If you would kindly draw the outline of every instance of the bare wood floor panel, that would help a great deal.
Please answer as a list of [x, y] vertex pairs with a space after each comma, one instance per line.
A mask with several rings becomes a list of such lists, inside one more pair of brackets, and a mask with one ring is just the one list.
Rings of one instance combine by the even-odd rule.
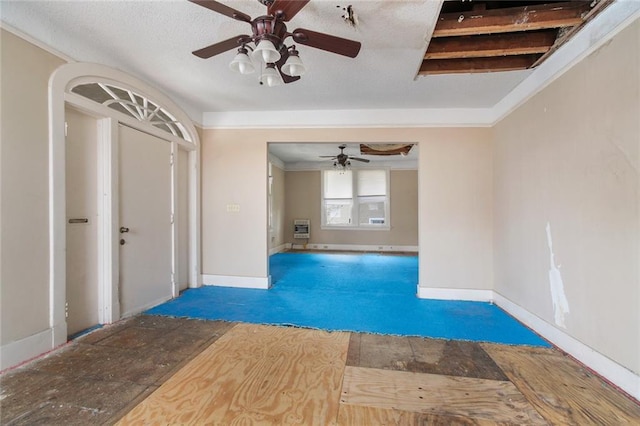
[[482, 419], [475, 419], [459, 416], [413, 412], [394, 409], [385, 409], [381, 408], [346, 404], [341, 404], [339, 411], [338, 424], [342, 426], [367, 425], [430, 426], [486, 426], [507, 425], [511, 426], [514, 424], [509, 422], [505, 423]]
[[339, 398], [349, 339], [348, 333], [329, 333], [324, 331], [274, 327], [246, 324], [238, 324], [167, 381], [154, 393], [123, 418], [119, 424], [124, 425], [145, 423], [174, 424], [334, 424], [337, 419]]
[[112, 424], [157, 389], [159, 385], [229, 329], [234, 324], [225, 322], [157, 317], [143, 315], [130, 318], [94, 331], [37, 360], [0, 375], [0, 425], [77, 425]]
[[559, 351], [551, 349], [518, 347], [489, 344], [483, 344], [484, 348], [502, 369], [509, 378], [546, 419], [553, 424], [571, 424], [579, 425], [592, 424], [605, 425], [640, 424], [640, 406], [613, 389], [605, 382]]
[[478, 342], [443, 340], [414, 337], [354, 333], [351, 335], [347, 362], [348, 366], [384, 369], [455, 376], [469, 377], [507, 381], [507, 377], [488, 354], [484, 351]]
[[414, 412], [419, 413], [431, 413], [439, 415], [462, 416], [470, 419], [491, 420], [499, 422], [511, 422], [521, 424], [547, 424], [511, 382], [503, 381], [437, 375], [356, 367], [346, 367], [345, 371], [341, 403], [346, 404]]

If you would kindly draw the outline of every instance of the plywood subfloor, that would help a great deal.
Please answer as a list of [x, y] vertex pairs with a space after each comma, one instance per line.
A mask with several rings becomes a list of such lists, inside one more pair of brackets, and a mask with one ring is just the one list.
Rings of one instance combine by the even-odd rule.
[[605, 425], [640, 424], [640, 406], [612, 388], [600, 378], [590, 372], [570, 358], [553, 349], [506, 346], [491, 344], [482, 344], [483, 347], [502, 369], [512, 382], [544, 417], [550, 424]]
[[[476, 419], [455, 415], [450, 415], [412, 412], [395, 409], [386, 409], [375, 407], [341, 404], [339, 412], [338, 424], [342, 426], [383, 425], [432, 426], [494, 426], [502, 424], [492, 420]], [[511, 422], [503, 424], [511, 426]]]
[[461, 416], [472, 419], [521, 424], [547, 424], [544, 420], [511, 382], [408, 372], [355, 367], [347, 367], [345, 371], [341, 403], [351, 405], [428, 414], [429, 413], [448, 416]]
[[204, 351], [122, 419], [119, 425], [144, 424], [332, 424], [337, 420], [339, 398], [349, 339], [348, 333], [329, 333], [323, 331], [273, 327], [240, 323]]

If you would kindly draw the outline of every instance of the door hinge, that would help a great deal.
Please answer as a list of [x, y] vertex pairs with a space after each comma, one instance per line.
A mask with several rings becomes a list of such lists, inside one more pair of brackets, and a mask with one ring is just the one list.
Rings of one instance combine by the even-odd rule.
[[69, 307], [68, 302], [65, 302], [65, 318], [68, 318], [69, 316]]
[[174, 163], [174, 154], [172, 154], [174, 153], [170, 154], [170, 165], [173, 165]]
[[68, 135], [68, 122], [65, 121], [64, 130], [64, 134], [66, 138]]
[[170, 223], [173, 224], [174, 224], [175, 216], [173, 213], [171, 214], [170, 215]]

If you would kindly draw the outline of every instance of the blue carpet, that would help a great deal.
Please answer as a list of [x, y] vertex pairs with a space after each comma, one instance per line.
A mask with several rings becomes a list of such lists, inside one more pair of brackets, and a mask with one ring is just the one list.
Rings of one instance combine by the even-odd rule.
[[272, 287], [269, 291], [221, 287], [204, 287], [186, 290], [181, 296], [147, 311], [146, 314], [295, 326], [323, 329], [489, 342], [517, 345], [550, 346], [546, 341], [493, 304], [478, 302], [430, 300], [420, 299], [415, 296], [418, 279], [418, 258], [414, 256], [288, 253], [280, 253], [270, 257], [270, 272], [272, 276]]

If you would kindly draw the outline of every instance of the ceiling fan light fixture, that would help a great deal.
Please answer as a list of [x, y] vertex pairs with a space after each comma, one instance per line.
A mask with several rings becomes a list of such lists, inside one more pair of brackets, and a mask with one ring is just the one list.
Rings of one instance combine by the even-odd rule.
[[293, 49], [289, 52], [289, 56], [285, 64], [281, 67], [281, 71], [285, 74], [293, 77], [300, 76], [304, 75], [306, 68], [303, 63], [301, 59], [299, 58], [299, 54], [297, 50]]
[[281, 78], [279, 74], [275, 68], [275, 63], [267, 63], [267, 64], [261, 75], [260, 79], [260, 83], [268, 86], [269, 87], [277, 86], [282, 83]]
[[254, 57], [256, 56], [262, 59], [263, 62], [267, 63], [274, 63], [280, 60], [281, 56], [275, 46], [273, 42], [267, 39], [261, 39], [257, 44], [255, 49], [253, 53]]
[[249, 56], [246, 48], [242, 47], [238, 49], [237, 54], [229, 65], [229, 68], [234, 71], [244, 75], [253, 73], [256, 70]]

